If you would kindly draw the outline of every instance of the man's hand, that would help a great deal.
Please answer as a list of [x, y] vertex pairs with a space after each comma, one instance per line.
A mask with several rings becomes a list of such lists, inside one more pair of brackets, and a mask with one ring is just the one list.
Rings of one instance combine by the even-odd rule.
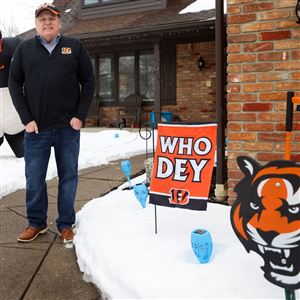
[[82, 121], [79, 119], [75, 117], [73, 117], [70, 122], [71, 127], [75, 130], [80, 130], [80, 129], [82, 126]]
[[32, 121], [28, 123], [25, 127], [26, 132], [30, 133], [35, 132], [37, 135], [38, 133], [38, 127], [35, 121]]

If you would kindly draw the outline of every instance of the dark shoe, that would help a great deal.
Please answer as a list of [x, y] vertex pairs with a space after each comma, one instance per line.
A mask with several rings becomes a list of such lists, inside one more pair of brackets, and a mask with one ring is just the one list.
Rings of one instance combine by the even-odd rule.
[[28, 226], [17, 238], [18, 241], [23, 242], [28, 242], [32, 241], [37, 238], [37, 237], [39, 234], [43, 234], [47, 232], [47, 227], [41, 228], [34, 227], [30, 226]]
[[69, 243], [71, 243], [72, 242], [74, 237], [74, 233], [71, 227], [67, 227], [69, 228], [66, 228], [59, 230], [60, 239], [62, 240], [64, 244]]

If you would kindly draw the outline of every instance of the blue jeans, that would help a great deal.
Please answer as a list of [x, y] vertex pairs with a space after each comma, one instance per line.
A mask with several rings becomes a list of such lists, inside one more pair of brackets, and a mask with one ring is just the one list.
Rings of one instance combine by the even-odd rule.
[[74, 204], [78, 180], [78, 162], [79, 150], [80, 132], [70, 128], [62, 128], [43, 131], [39, 133], [25, 133], [24, 146], [25, 169], [26, 183], [26, 200], [27, 216], [29, 224], [34, 227], [47, 227], [48, 198], [47, 194], [46, 175], [52, 146], [54, 147], [58, 176], [59, 180], [57, 206], [58, 212], [58, 217], [56, 220], [58, 230], [72, 226], [75, 222], [75, 215]]

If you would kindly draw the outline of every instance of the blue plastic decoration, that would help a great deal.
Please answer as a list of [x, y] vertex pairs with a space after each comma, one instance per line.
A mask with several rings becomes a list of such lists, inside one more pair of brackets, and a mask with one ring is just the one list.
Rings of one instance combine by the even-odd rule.
[[131, 165], [129, 160], [123, 160], [125, 161], [121, 161], [121, 169], [127, 178], [129, 185], [130, 188], [131, 186], [130, 179]]
[[212, 239], [210, 234], [209, 231], [202, 229], [197, 229], [192, 231], [191, 236], [191, 243], [194, 253], [201, 264], [208, 263], [211, 255], [213, 246], [212, 245]]
[[173, 113], [171, 112], [161, 112], [161, 118], [162, 122], [171, 122], [172, 120]]
[[155, 112], [150, 112], [150, 123], [152, 127], [156, 127], [157, 123], [156, 115]]
[[134, 193], [137, 199], [143, 208], [145, 209], [148, 196], [148, 190], [147, 186], [143, 183], [139, 183], [139, 184], [134, 185]]

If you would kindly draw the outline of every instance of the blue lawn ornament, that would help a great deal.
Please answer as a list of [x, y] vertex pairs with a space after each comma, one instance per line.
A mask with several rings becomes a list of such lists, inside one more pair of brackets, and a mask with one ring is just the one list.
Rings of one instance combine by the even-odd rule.
[[125, 161], [121, 161], [121, 169], [127, 178], [129, 184], [129, 188], [131, 186], [130, 179], [131, 165], [129, 160], [123, 160]]
[[134, 193], [137, 199], [143, 208], [147, 207], [146, 206], [147, 199], [148, 195], [148, 190], [147, 186], [143, 183], [139, 183], [139, 184], [134, 185]]
[[212, 239], [210, 234], [209, 231], [202, 229], [197, 229], [192, 231], [191, 236], [191, 243], [194, 253], [201, 264], [208, 263], [211, 255], [213, 246], [212, 245]]

